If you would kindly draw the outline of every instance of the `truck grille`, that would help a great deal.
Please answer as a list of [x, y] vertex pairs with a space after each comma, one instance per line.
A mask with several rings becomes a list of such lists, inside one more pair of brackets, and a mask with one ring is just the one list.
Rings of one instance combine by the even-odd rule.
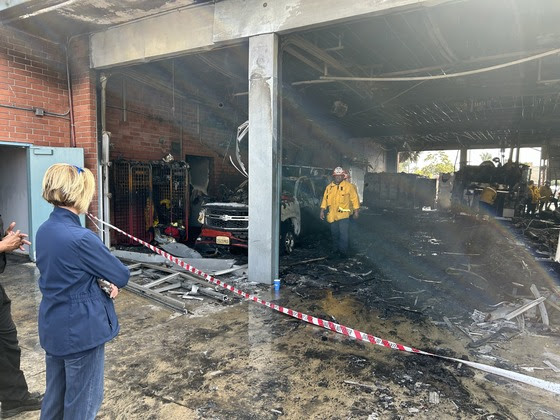
[[235, 231], [236, 230], [248, 230], [248, 219], [247, 210], [237, 211], [218, 209], [210, 209], [207, 214], [205, 224], [208, 228], [212, 228]]

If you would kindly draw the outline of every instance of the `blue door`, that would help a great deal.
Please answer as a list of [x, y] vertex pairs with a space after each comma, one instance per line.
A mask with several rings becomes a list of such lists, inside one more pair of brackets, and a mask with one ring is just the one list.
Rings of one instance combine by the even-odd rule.
[[[28, 148], [28, 179], [29, 185], [28, 189], [29, 193], [29, 234], [31, 243], [29, 256], [32, 261], [36, 260], [35, 239], [37, 231], [40, 226], [49, 216], [54, 207], [42, 198], [42, 179], [47, 169], [52, 165], [56, 163], [66, 163], [83, 167], [84, 161], [83, 148], [36, 147], [32, 146]], [[83, 226], [84, 222], [84, 216], [80, 216]]]

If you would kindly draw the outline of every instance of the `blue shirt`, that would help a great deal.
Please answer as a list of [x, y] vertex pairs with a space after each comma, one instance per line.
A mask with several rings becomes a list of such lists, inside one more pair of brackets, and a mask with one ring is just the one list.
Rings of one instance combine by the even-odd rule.
[[130, 276], [129, 269], [115, 257], [92, 231], [81, 226], [79, 216], [66, 209], [55, 207], [48, 220], [41, 225], [36, 236], [37, 266], [40, 272], [39, 285], [42, 295], [38, 318], [40, 343], [47, 353], [54, 356], [64, 356], [92, 349], [114, 338], [119, 333], [119, 325], [112, 300], [102, 291], [97, 282], [99, 278], [106, 279], [120, 288], [126, 285]]

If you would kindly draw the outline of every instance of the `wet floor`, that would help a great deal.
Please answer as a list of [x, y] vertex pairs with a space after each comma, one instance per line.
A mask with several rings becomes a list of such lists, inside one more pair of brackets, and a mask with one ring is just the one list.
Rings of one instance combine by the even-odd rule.
[[[101, 419], [285, 419], [500, 418], [559, 418], [560, 398], [531, 387], [480, 372], [456, 363], [410, 354], [356, 341], [237, 298], [226, 304], [210, 301], [189, 303], [190, 315], [181, 315], [123, 290], [116, 302], [122, 333], [106, 347], [105, 399], [99, 415]], [[422, 232], [403, 232], [404, 237], [381, 246], [384, 236], [381, 224], [377, 227], [376, 238], [355, 236], [358, 254], [347, 260], [323, 260], [305, 264], [296, 263], [321, 256], [316, 243], [303, 242], [296, 252], [282, 261], [283, 285], [278, 295], [261, 286], [244, 283], [239, 286], [288, 307], [400, 343], [433, 352], [495, 365], [505, 360], [511, 362], [501, 367], [518, 370], [519, 366], [542, 367], [543, 352], [559, 353], [559, 336], [550, 331], [538, 333], [533, 328], [506, 342], [494, 343], [488, 358], [468, 350], [469, 339], [459, 331], [448, 328], [441, 320], [446, 313], [456, 322], [474, 309], [472, 301], [483, 307], [497, 295], [467, 275], [459, 278], [444, 271], [465, 256], [451, 256], [444, 263], [435, 258], [445, 249], [450, 252], [473, 253], [468, 241], [453, 242], [453, 236], [436, 234], [437, 229], [424, 222]], [[36, 316], [40, 297], [36, 285], [38, 273], [33, 264], [11, 258], [9, 266], [0, 278], [13, 302], [13, 316], [18, 326], [22, 351], [22, 366], [32, 390], [44, 390], [44, 354], [37, 343]], [[560, 375], [548, 370], [537, 370], [530, 375], [560, 383]], [[38, 419], [38, 413], [21, 414], [20, 419]], [[485, 279], [492, 278], [481, 267], [477, 272]], [[471, 291], [485, 297], [482, 302]]]

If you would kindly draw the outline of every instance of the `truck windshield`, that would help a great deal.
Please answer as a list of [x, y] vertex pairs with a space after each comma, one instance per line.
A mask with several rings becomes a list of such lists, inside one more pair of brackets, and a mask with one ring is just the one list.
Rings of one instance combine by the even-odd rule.
[[294, 179], [284, 178], [282, 181], [282, 194], [292, 194], [293, 196], [295, 185], [295, 181]]

